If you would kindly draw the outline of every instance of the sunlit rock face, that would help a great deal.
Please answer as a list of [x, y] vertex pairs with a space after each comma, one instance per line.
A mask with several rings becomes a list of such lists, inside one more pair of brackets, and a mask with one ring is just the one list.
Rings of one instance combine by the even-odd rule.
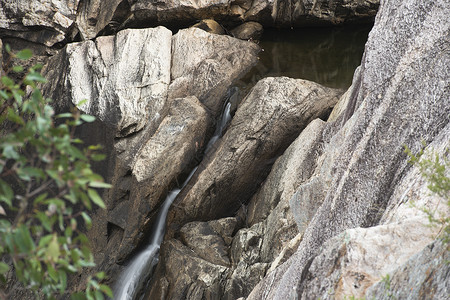
[[[449, 41], [449, 26], [446, 16], [450, 9], [444, 1], [387, 1], [382, 3], [365, 49], [360, 71], [355, 74], [353, 85], [346, 95], [346, 109], [327, 126], [324, 152], [319, 161], [326, 161], [329, 167], [319, 164], [313, 176], [318, 177], [326, 191], [321, 198], [323, 202], [308, 225], [297, 251], [290, 259], [272, 272], [253, 290], [248, 299], [281, 299], [313, 295], [326, 298], [341, 298], [366, 294], [366, 290], [383, 276], [383, 272], [389, 273], [406, 263], [405, 269], [417, 265], [409, 260], [413, 254], [421, 251], [433, 238], [433, 230], [429, 231], [420, 209], [407, 213], [399, 211], [393, 213], [392, 208], [409, 201], [422, 199], [425, 195], [415, 192], [416, 187], [404, 182], [420, 180], [420, 173], [411, 174], [411, 166], [404, 151], [404, 145], [408, 145], [414, 153], [420, 149], [423, 141], [434, 146], [441, 155], [449, 155], [439, 149], [448, 144], [448, 129], [450, 106], [448, 100], [449, 89], [448, 68], [449, 56], [445, 46]], [[397, 259], [397, 264], [381, 259], [376, 252], [378, 246]], [[306, 185], [301, 185], [298, 190], [305, 194], [311, 192]], [[326, 260], [336, 262], [331, 268], [336, 271], [328, 272]], [[433, 272], [441, 274], [443, 265], [437, 265]], [[363, 236], [380, 235], [376, 242]], [[424, 183], [417, 186], [418, 190], [427, 189]], [[402, 288], [397, 283], [398, 294], [402, 296]], [[382, 217], [386, 213], [392, 217]]]

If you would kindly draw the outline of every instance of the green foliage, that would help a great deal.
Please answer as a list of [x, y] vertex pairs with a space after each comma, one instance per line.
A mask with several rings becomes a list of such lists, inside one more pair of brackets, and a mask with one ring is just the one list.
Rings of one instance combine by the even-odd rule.
[[[75, 128], [85, 122], [94, 122], [94, 117], [82, 114], [78, 110], [55, 116], [49, 99], [45, 99], [37, 85], [46, 81], [39, 72], [40, 66], [34, 66], [19, 80], [12, 79], [8, 74], [22, 72], [24, 68], [14, 67], [0, 78], [0, 122], [2, 126], [0, 137], [0, 255], [3, 259], [0, 263], [0, 279], [5, 282], [7, 273], [14, 271], [16, 277], [26, 289], [35, 291], [37, 297], [43, 296], [48, 299], [54, 299], [66, 292], [68, 275], [79, 272], [85, 267], [94, 267], [93, 256], [89, 248], [88, 239], [82, 231], [84, 225], [89, 227], [91, 220], [86, 210], [92, 210], [94, 206], [106, 207], [96, 189], [109, 187], [98, 174], [93, 172], [89, 161], [101, 159], [98, 146], [82, 147], [82, 141], [74, 137]], [[112, 293], [108, 286], [99, 283], [104, 277], [105, 273], [100, 273], [88, 279], [85, 292], [72, 295], [72, 299], [104, 299], [104, 295], [112, 298]], [[11, 58], [26, 60], [32, 56], [31, 50], [23, 50], [14, 55], [6, 46]], [[0, 299], [8, 296], [0, 292]]]
[[[421, 174], [428, 182], [428, 189], [446, 201], [448, 209], [450, 206], [450, 178], [447, 176], [450, 165], [450, 161], [448, 158], [448, 150], [447, 148], [442, 158], [432, 150], [430, 150], [430, 154], [424, 155], [425, 143], [423, 149], [420, 150], [418, 154], [414, 155], [409, 148], [405, 145], [405, 152], [410, 158], [409, 162], [417, 166], [420, 170]], [[450, 216], [443, 214], [439, 214], [432, 210], [422, 208], [422, 211], [426, 213], [431, 224], [436, 224], [442, 228], [441, 239], [447, 244], [450, 240]]]

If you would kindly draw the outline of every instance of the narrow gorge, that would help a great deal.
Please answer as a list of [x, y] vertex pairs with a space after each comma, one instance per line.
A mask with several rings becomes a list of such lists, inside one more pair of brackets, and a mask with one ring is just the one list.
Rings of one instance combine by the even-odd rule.
[[[450, 192], [433, 193], [421, 165], [410, 163], [405, 147], [415, 154], [424, 149], [421, 161], [436, 159], [449, 165], [450, 123], [450, 5], [444, 0], [181, 0], [177, 1], [115, 0], [55, 0], [51, 1], [5, 0], [0, 3], [0, 45], [10, 45], [13, 50], [32, 49], [35, 55], [30, 63], [43, 63], [42, 75], [48, 80], [41, 88], [57, 112], [65, 112], [77, 105], [82, 112], [95, 116], [96, 122], [83, 125], [77, 134], [88, 144], [103, 144], [107, 159], [92, 165], [113, 186], [101, 194], [107, 207], [91, 212], [93, 227], [87, 232], [97, 266], [69, 277], [67, 291], [61, 299], [70, 299], [69, 293], [84, 289], [85, 278], [101, 270], [107, 273], [103, 282], [114, 289], [114, 299], [226, 299], [448, 299], [450, 292], [448, 225]], [[34, 299], [34, 295], [12, 279], [5, 287], [11, 299]], [[4, 65], [9, 61], [5, 49], [0, 57]], [[443, 173], [447, 181], [450, 173], [447, 167]]]

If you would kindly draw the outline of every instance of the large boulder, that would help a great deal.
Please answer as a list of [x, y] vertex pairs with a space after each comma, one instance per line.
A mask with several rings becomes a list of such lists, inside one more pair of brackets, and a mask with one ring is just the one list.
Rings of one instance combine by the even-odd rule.
[[[308, 291], [310, 279], [308, 272], [317, 270], [315, 263], [327, 249], [341, 249], [327, 246], [330, 239], [352, 228], [378, 225], [387, 205], [396, 193], [396, 189], [411, 168], [403, 146], [407, 145], [415, 152], [419, 151], [423, 140], [427, 143], [431, 142], [441, 133], [448, 138], [448, 132], [443, 130], [449, 122], [450, 106], [447, 100], [450, 91], [448, 65], [450, 59], [446, 47], [449, 41], [449, 24], [446, 17], [450, 12], [446, 1], [424, 1], [412, 0], [382, 2], [375, 24], [367, 42], [360, 73], [356, 75], [350, 92], [345, 112], [326, 129], [330, 137], [323, 155], [327, 158], [334, 154], [330, 168], [317, 168], [316, 173], [326, 185], [322, 204], [309, 224], [297, 251], [288, 261], [273, 271], [253, 290], [248, 299], [286, 299]], [[422, 239], [422, 243], [413, 250], [419, 251], [428, 240], [417, 231], [400, 230], [406, 241], [410, 235], [416, 234], [414, 238]], [[403, 189], [398, 192], [408, 196], [407, 190]], [[402, 198], [393, 201], [398, 205]], [[325, 180], [331, 176], [332, 181]]]
[[209, 220], [231, 215], [242, 205], [246, 203], [267, 175], [274, 161], [312, 120], [320, 116], [326, 116], [337, 100], [341, 92], [338, 90], [327, 88], [315, 83], [303, 80], [282, 77], [280, 78], [267, 78], [260, 81], [243, 101], [239, 107], [228, 130], [220, 141], [216, 149], [208, 153], [192, 180], [192, 184], [181, 192], [174, 205], [169, 212], [168, 223], [174, 230], [178, 226], [194, 220]]
[[187, 223], [180, 231], [180, 240], [172, 239], [163, 243], [161, 250], [165, 254], [158, 265], [154, 275], [151, 287], [146, 294], [146, 299], [202, 299], [201, 295], [205, 295], [207, 299], [223, 299], [223, 284], [226, 280], [230, 265], [230, 260], [229, 253], [231, 245], [232, 236], [237, 226], [237, 222], [236, 218], [225, 218], [207, 222], [195, 222]]
[[44, 75], [50, 80], [44, 93], [59, 101], [55, 104], [66, 105], [71, 102], [76, 105], [84, 99], [88, 100], [79, 107], [85, 112], [94, 115], [100, 120], [116, 130], [116, 137], [123, 137], [142, 130], [145, 125], [156, 128], [160, 121], [159, 116], [163, 115], [162, 111], [166, 105], [167, 94], [170, 81], [171, 47], [172, 32], [163, 27], [147, 29], [122, 31], [115, 36], [100, 37], [93, 41], [68, 44], [57, 56], [53, 57], [44, 71]]
[[79, 0], [45, 0], [36, 2], [25, 0], [5, 0], [0, 3], [0, 37], [14, 37], [44, 45], [50, 47], [62, 42], [69, 36], [71, 36], [74, 23], [76, 18]]
[[227, 36], [221, 36], [209, 33], [203, 30], [196, 28], [181, 30], [173, 37], [173, 48], [171, 72], [172, 82], [169, 88], [169, 98], [175, 98], [184, 95], [195, 95], [207, 108], [211, 112], [213, 116], [218, 117], [223, 106], [223, 100], [230, 85], [238, 78], [242, 77], [251, 67], [257, 63], [257, 55], [260, 50], [259, 46], [251, 42], [243, 41]]

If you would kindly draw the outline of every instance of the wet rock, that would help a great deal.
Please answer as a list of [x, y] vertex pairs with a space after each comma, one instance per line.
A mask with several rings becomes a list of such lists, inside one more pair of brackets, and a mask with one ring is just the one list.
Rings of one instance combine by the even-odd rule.
[[35, 2], [31, 2], [27, 0], [17, 0], [15, 1], [2, 1], [0, 8], [0, 36], [5, 37], [13, 37], [44, 45], [50, 47], [62, 42], [71, 34], [74, 22], [76, 17], [79, 0], [58, 0], [54, 1], [46, 0]]
[[147, 220], [151, 213], [155, 213], [156, 209], [162, 202], [169, 186], [179, 174], [187, 170], [199, 149], [199, 145], [204, 143], [208, 122], [208, 114], [195, 97], [174, 99], [167, 118], [166, 116], [155, 133], [142, 147], [138, 153], [132, 170], [133, 178], [130, 195], [130, 206], [123, 240], [119, 251], [121, 255], [126, 255], [135, 247], [142, 237], [142, 232], [148, 229]]
[[226, 33], [225, 32], [221, 25], [217, 22], [216, 21], [211, 19], [206, 19], [208, 20], [203, 20], [193, 25], [192, 27], [198, 28], [210, 33], [222, 35]]
[[263, 26], [260, 24], [256, 22], [247, 22], [231, 30], [231, 35], [237, 38], [244, 40], [259, 40], [263, 32]]
[[227, 36], [214, 35], [197, 28], [192, 28], [179, 31], [173, 38], [173, 51], [171, 72], [172, 82], [169, 88], [169, 98], [175, 98], [184, 95], [195, 95], [207, 108], [211, 112], [213, 116], [217, 117], [220, 113], [223, 105], [224, 97], [229, 86], [237, 79], [244, 75], [257, 61], [257, 54], [260, 49], [256, 44], [249, 42], [243, 41]]
[[275, 158], [284, 151], [287, 147], [307, 125], [311, 120], [327, 113], [336, 102], [340, 91], [324, 87], [308, 81], [285, 78], [267, 78], [260, 81], [243, 101], [238, 109], [228, 130], [215, 151], [211, 151], [204, 161], [194, 177], [191, 185], [181, 193], [176, 204], [169, 213], [169, 224], [183, 224], [191, 220], [212, 219], [232, 214], [244, 203], [248, 200], [267, 174]]
[[75, 106], [84, 99], [88, 101], [79, 107], [85, 112], [93, 115], [109, 126], [116, 128], [116, 137], [123, 137], [142, 130], [146, 125], [155, 129], [161, 120], [157, 117], [162, 115], [166, 105], [167, 93], [170, 80], [171, 44], [171, 32], [162, 26], [157, 28], [122, 31], [115, 36], [100, 37], [93, 41], [69, 44], [56, 56], [52, 58], [43, 73], [50, 80], [44, 89], [45, 94], [60, 102], [54, 103], [58, 106], [67, 106], [71, 101]]
[[[444, 1], [418, 1], [412, 0], [383, 2], [366, 46], [359, 75], [355, 77], [344, 115], [324, 130], [331, 139], [326, 139], [324, 157], [336, 154], [327, 169], [320, 163], [315, 173], [324, 179], [331, 178], [322, 204], [309, 224], [297, 251], [288, 261], [272, 272], [253, 290], [248, 299], [284, 299], [296, 296], [304, 290], [305, 277], [316, 256], [322, 253], [324, 243], [344, 232], [353, 228], [374, 226], [378, 224], [397, 187], [410, 168], [403, 150], [404, 145], [408, 145], [415, 153], [421, 146], [421, 139], [430, 144], [449, 122], [450, 108], [447, 98], [448, 92], [448, 70], [444, 67], [449, 58], [444, 49], [448, 36], [449, 25], [446, 19], [449, 8]], [[398, 232], [402, 235], [396, 239], [405, 239], [405, 244], [393, 246], [400, 250], [408, 244], [415, 245], [409, 238], [414, 236], [419, 241], [427, 242], [429, 237], [403, 229]], [[407, 189], [397, 192], [408, 196]], [[365, 230], [382, 230], [376, 227]], [[392, 223], [380, 226], [396, 226]], [[328, 170], [323, 177], [322, 170]], [[388, 244], [398, 242], [391, 240]]]

